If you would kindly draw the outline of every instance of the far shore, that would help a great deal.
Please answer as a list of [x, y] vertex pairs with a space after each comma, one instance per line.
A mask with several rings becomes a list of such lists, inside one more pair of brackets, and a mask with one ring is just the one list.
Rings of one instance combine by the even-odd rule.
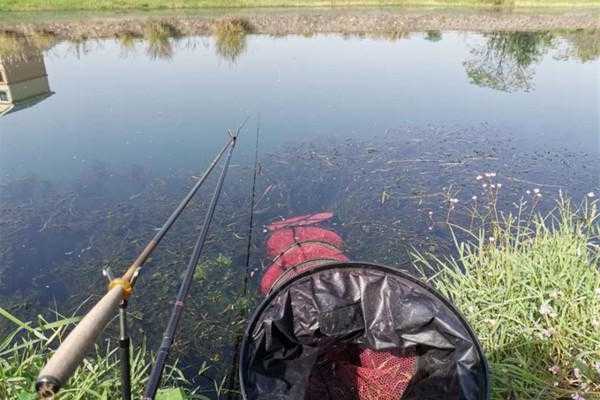
[[405, 7], [415, 6], [438, 7], [452, 7], [507, 8], [540, 7], [544, 8], [553, 7], [600, 7], [600, 0], [172, 0], [168, 1], [160, 0], [3, 0], [0, 4], [0, 12], [7, 11], [49, 11], [90, 10], [147, 10], [186, 9], [228, 8], [275, 7], [382, 7], [386, 6]]
[[465, 8], [461, 9], [415, 8], [358, 8], [335, 9], [330, 8], [280, 9], [215, 9], [198, 11], [126, 12], [18, 13], [0, 13], [0, 34], [37, 34], [52, 35], [59, 39], [74, 40], [115, 37], [124, 34], [141, 34], [149, 21], [169, 24], [178, 35], [210, 35], [214, 30], [215, 24], [224, 19], [241, 19], [248, 27], [249, 33], [275, 35], [287, 35], [292, 34], [307, 35], [332, 33], [356, 35], [373, 33], [394, 34], [401, 32], [436, 30], [489, 32], [498, 31], [600, 30], [600, 9], [565, 10], [547, 9], [535, 9], [516, 11], [497, 11]]

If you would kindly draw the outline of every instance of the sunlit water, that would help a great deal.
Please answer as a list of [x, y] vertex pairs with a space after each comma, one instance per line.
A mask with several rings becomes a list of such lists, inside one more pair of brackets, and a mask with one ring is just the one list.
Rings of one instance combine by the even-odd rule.
[[[249, 116], [215, 222], [206, 260], [223, 253], [234, 261], [228, 276], [211, 285], [205, 281], [197, 285], [178, 351], [195, 348], [201, 359], [218, 363], [228, 358], [232, 337], [205, 333], [223, 322], [220, 299], [206, 305], [206, 292], [235, 298], [243, 278], [254, 135], [260, 115], [260, 173], [258, 177], [255, 233], [250, 268], [254, 285], [267, 261], [262, 256], [264, 233], [261, 225], [276, 217], [331, 208], [337, 215], [334, 225], [344, 235], [351, 258], [398, 264], [407, 260], [411, 248], [438, 251], [448, 245], [442, 223], [450, 216], [448, 199], [456, 197], [461, 206], [486, 195], [476, 175], [493, 170], [504, 187], [500, 204], [510, 210], [516, 200], [543, 202], [531, 197], [533, 189], [541, 189], [548, 209], [561, 191], [578, 200], [599, 189], [599, 65], [597, 56], [582, 56], [568, 39], [546, 33], [511, 34], [431, 33], [413, 33], [398, 39], [322, 36], [247, 36], [231, 48], [223, 48], [210, 37], [184, 38], [153, 46], [141, 40], [128, 47], [114, 40], [59, 44], [42, 53], [49, 89], [34, 101], [19, 102], [0, 118], [0, 175], [2, 206], [0, 262], [0, 303], [21, 315], [34, 315], [51, 307], [71, 309], [91, 293], [97, 296], [105, 289], [100, 270], [105, 264], [119, 272], [133, 258], [226, 139], [226, 128], [234, 128]], [[134, 327], [152, 336], [159, 333], [211, 190], [207, 186], [199, 202], [187, 213], [143, 274], [133, 308], [137, 312]], [[246, 314], [237, 310], [232, 320]]]

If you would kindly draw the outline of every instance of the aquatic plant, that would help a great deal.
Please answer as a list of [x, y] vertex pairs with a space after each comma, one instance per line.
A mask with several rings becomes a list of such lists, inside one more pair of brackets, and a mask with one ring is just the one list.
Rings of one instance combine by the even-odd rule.
[[252, 30], [251, 26], [248, 21], [240, 18], [227, 18], [216, 21], [213, 26], [213, 33], [215, 38], [216, 52], [223, 58], [231, 62], [235, 62], [246, 49], [246, 37]]
[[600, 395], [600, 307], [600, 229], [596, 201], [589, 197], [576, 210], [569, 200], [561, 198], [556, 209], [548, 215], [536, 215], [531, 219], [525, 214], [490, 216], [493, 220], [486, 230], [470, 231], [454, 226], [454, 232], [467, 232], [472, 240], [460, 240], [454, 236], [458, 254], [456, 258], [445, 259], [417, 254], [417, 262], [424, 271], [436, 273], [432, 281], [442, 293], [451, 298], [463, 312], [479, 336], [491, 365], [493, 399], [517, 398], [522, 399], [595, 398]]

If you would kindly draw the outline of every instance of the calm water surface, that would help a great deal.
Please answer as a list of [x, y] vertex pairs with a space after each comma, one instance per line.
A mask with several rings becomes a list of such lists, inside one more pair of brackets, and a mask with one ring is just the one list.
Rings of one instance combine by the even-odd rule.
[[489, 40], [476, 33], [443, 33], [439, 41], [427, 40], [427, 34], [416, 33], [399, 40], [330, 36], [273, 38], [264, 36], [247, 37], [245, 50], [234, 60], [220, 56], [210, 38], [183, 39], [173, 45], [171, 57], [152, 58], [143, 42], [128, 50], [110, 39], [77, 46], [63, 42], [43, 54], [49, 82], [54, 95], [33, 107], [7, 115], [1, 121], [0, 168], [4, 177], [14, 178], [34, 174], [50, 179], [70, 179], [92, 160], [99, 160], [118, 167], [134, 163], [157, 170], [198, 166], [198, 158], [212, 152], [223, 139], [223, 130], [236, 125], [247, 116], [262, 115], [264, 149], [271, 149], [282, 143], [328, 136], [368, 138], [405, 125], [437, 125], [470, 127], [485, 123], [518, 140], [519, 146], [535, 149], [550, 147], [573, 151], [599, 152], [599, 62], [594, 60], [583, 63], [575, 59], [561, 57], [561, 49], [542, 49], [528, 65], [512, 67], [511, 54], [495, 56], [487, 67], [499, 75], [505, 74], [509, 92], [472, 83], [468, 73], [468, 63], [486, 63], [484, 52]]
[[[572, 37], [541, 33], [502, 33], [416, 32], [401, 38], [321, 36], [247, 36], [228, 48], [207, 37], [182, 38], [155, 45], [139, 40], [127, 45], [115, 40], [60, 43], [43, 52], [28, 50], [38, 61], [43, 58], [48, 82], [29, 83], [41, 96], [0, 108], [0, 196], [2, 203], [0, 234], [0, 303], [24, 318], [55, 307], [69, 311], [89, 295], [98, 296], [104, 291], [100, 268], [108, 265], [120, 272], [149, 238], [226, 138], [225, 131], [250, 117], [218, 210], [205, 263], [222, 253], [233, 262], [226, 273], [211, 269], [196, 290], [187, 312], [192, 315], [184, 328], [178, 350], [199, 355], [187, 361], [192, 370], [202, 361], [230, 364], [233, 337], [213, 327], [223, 326], [224, 310], [239, 293], [244, 269], [254, 131], [259, 113], [261, 170], [257, 186], [256, 227], [250, 268], [255, 281], [267, 262], [262, 256], [264, 239], [263, 224], [276, 217], [329, 209], [336, 213], [335, 227], [344, 235], [351, 257], [395, 264], [405, 261], [411, 247], [441, 252], [448, 235], [439, 224], [448, 218], [448, 198], [455, 196], [462, 205], [486, 193], [474, 176], [487, 171], [498, 172], [497, 182], [503, 182], [501, 205], [509, 211], [516, 200], [529, 198], [526, 191], [541, 188], [548, 209], [560, 190], [577, 199], [600, 189], [599, 55], [577, 46]], [[142, 276], [139, 293], [152, 293], [152, 301], [141, 295], [132, 302], [134, 327], [152, 337], [160, 332], [208, 198], [207, 188], [161, 247]], [[240, 306], [228, 320], [234, 325], [247, 314], [248, 309]]]

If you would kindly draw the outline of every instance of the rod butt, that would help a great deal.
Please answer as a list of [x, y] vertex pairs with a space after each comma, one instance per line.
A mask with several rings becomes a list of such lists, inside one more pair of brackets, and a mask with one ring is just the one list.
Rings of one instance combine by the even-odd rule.
[[60, 390], [61, 382], [56, 378], [52, 376], [42, 376], [37, 379], [35, 387], [38, 394], [41, 399], [53, 399], [56, 394]]

